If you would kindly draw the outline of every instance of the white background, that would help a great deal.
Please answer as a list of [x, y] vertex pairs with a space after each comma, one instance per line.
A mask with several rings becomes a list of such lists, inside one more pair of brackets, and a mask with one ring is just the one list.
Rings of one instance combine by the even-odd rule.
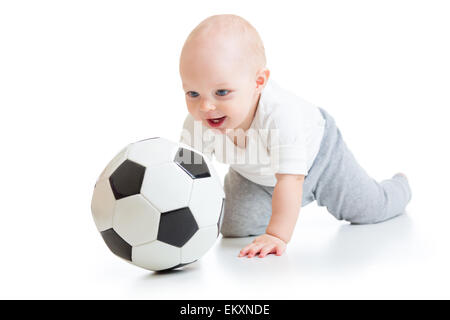
[[[4, 1], [0, 2], [0, 131], [1, 143], [0, 190], [1, 197], [0, 244], [0, 298], [125, 298], [149, 299], [246, 298], [253, 299], [338, 298], [449, 298], [450, 240], [449, 180], [450, 36], [450, 10], [446, 1], [248, 1]], [[179, 53], [187, 35], [204, 18], [219, 13], [232, 13], [242, 16], [255, 26], [264, 41], [271, 76], [281, 85], [307, 100], [326, 109], [335, 119], [348, 145], [361, 165], [377, 180], [387, 179], [400, 170], [408, 175], [414, 193], [405, 216], [379, 225], [352, 226], [331, 217], [324, 208], [313, 203], [303, 208], [292, 241], [283, 257], [270, 256], [264, 259], [237, 259], [237, 253], [250, 239], [220, 239], [204, 257], [184, 270], [166, 274], [155, 274], [123, 262], [108, 250], [96, 229], [89, 210], [95, 180], [107, 163], [125, 144], [153, 136], [178, 140], [183, 120], [187, 113], [178, 72]], [[223, 176], [228, 168], [218, 164], [217, 169]]]

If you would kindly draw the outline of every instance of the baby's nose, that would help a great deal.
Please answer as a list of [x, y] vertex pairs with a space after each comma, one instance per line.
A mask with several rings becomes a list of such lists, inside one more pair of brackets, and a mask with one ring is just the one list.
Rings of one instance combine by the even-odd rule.
[[213, 104], [206, 100], [202, 100], [200, 104], [200, 109], [201, 111], [205, 111], [206, 112], [211, 110], [215, 110], [216, 108]]

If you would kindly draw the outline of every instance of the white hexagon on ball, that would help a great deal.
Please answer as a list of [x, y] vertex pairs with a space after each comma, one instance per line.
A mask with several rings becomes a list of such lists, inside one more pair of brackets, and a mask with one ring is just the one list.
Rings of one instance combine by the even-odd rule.
[[[127, 158], [146, 167], [149, 167], [169, 162], [172, 162], [178, 149], [178, 144], [170, 141], [166, 139], [157, 137], [159, 138], [152, 138], [140, 141], [131, 145], [128, 154]], [[147, 151], [152, 150], [152, 153]]]
[[196, 260], [207, 252], [215, 241], [217, 237], [218, 232], [217, 225], [208, 227], [200, 228], [194, 235], [181, 249], [181, 263], [190, 263]]
[[220, 216], [223, 198], [221, 191], [216, 180], [210, 177], [211, 178], [194, 179], [189, 206], [189, 207], [197, 222], [200, 228], [217, 224]]
[[132, 248], [132, 262], [137, 265], [143, 268], [155, 271], [165, 270], [176, 266], [180, 264], [181, 258], [180, 248], [175, 247], [165, 243], [155, 240], [155, 241]]
[[161, 213], [177, 209], [188, 206], [193, 181], [179, 166], [174, 163], [168, 163], [161, 165], [148, 167], [146, 170], [143, 183], [141, 189], [141, 194], [155, 206]]
[[94, 191], [91, 203], [91, 210], [93, 218], [99, 232], [106, 230], [112, 227], [113, 217], [115, 205], [115, 199], [108, 179], [104, 179], [97, 181]]
[[128, 243], [133, 246], [141, 245], [141, 244], [156, 240], [157, 236], [160, 217], [160, 212], [151, 205], [145, 198], [140, 195], [134, 195], [116, 201], [116, 206], [114, 211], [113, 224], [114, 230]]

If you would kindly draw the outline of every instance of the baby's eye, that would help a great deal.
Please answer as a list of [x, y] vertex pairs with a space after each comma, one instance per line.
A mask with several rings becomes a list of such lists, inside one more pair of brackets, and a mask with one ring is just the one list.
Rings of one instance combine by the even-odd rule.
[[229, 91], [230, 90], [220, 89], [222, 90], [217, 90], [216, 93], [218, 93], [219, 96], [225, 96]]
[[186, 93], [188, 96], [193, 97], [197, 97], [198, 95], [198, 93], [193, 91], [190, 91]]

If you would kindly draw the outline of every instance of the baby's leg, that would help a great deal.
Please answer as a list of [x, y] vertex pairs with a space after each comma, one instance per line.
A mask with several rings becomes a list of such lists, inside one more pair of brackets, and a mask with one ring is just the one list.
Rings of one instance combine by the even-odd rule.
[[259, 185], [252, 182], [242, 176], [230, 167], [229, 171], [225, 177], [224, 186], [226, 198], [225, 199], [224, 214], [221, 228], [221, 232], [224, 237], [243, 237], [262, 234], [265, 233], [266, 228], [270, 219], [272, 207], [271, 205], [273, 188]]
[[367, 224], [381, 222], [402, 214], [411, 198], [411, 190], [406, 176], [398, 173], [389, 179], [378, 182], [369, 176], [366, 172], [358, 163], [353, 155], [344, 142], [340, 132], [329, 115], [322, 110], [322, 114], [331, 121], [327, 124], [327, 134], [322, 143], [323, 150], [319, 152], [317, 163], [320, 168], [320, 176], [318, 176], [317, 183], [313, 192], [319, 206], [326, 206], [328, 211], [340, 220], [345, 220], [355, 224]]

